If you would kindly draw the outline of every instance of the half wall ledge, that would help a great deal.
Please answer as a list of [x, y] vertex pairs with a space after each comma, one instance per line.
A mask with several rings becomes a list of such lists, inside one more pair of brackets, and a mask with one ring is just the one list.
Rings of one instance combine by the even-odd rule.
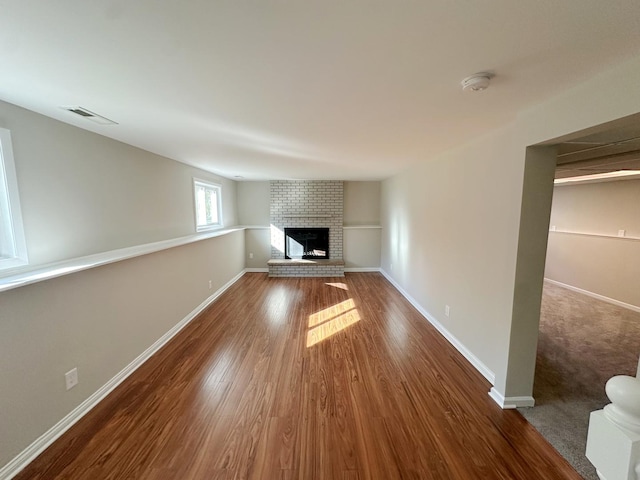
[[345, 263], [343, 259], [321, 259], [317, 260], [311, 259], [272, 259], [267, 262], [269, 273], [269, 277], [344, 277], [344, 273]]

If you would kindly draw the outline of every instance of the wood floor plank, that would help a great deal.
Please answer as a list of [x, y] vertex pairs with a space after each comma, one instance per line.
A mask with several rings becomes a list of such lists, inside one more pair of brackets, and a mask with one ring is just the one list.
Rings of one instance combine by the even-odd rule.
[[26, 468], [15, 479], [194, 479], [359, 479], [577, 479], [581, 478], [517, 411], [503, 411], [488, 397], [489, 383], [378, 273], [348, 274], [343, 278], [268, 278], [266, 274], [252, 273], [246, 274], [187, 327]]

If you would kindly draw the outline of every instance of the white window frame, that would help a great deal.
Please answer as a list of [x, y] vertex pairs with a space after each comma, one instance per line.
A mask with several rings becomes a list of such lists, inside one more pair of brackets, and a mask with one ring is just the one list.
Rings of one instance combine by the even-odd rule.
[[[194, 208], [196, 232], [199, 232], [216, 229], [223, 228], [222, 205], [222, 185], [209, 181], [196, 178], [193, 178]], [[218, 221], [210, 223], [199, 224], [199, 218], [201, 217], [198, 206], [199, 205], [198, 192], [198, 187], [203, 187], [206, 189], [211, 189], [216, 191], [217, 204], [215, 205]]]
[[0, 127], [0, 270], [18, 267], [28, 264], [28, 259], [22, 219], [17, 180], [10, 131]]

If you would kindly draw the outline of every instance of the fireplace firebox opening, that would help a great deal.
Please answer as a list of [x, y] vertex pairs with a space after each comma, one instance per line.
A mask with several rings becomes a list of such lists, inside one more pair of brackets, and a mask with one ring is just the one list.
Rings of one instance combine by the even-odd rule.
[[329, 228], [284, 228], [285, 242], [285, 258], [290, 259], [329, 259]]

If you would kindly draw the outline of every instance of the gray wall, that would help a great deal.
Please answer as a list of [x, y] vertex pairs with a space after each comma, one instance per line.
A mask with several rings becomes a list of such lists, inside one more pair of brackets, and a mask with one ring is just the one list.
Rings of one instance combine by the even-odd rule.
[[[205, 300], [243, 269], [244, 233], [239, 231], [228, 235], [155, 253], [0, 293], [0, 412], [0, 465], [4, 464], [34, 441], [108, 381]], [[78, 367], [79, 383], [73, 390], [65, 391], [64, 373]], [[208, 288], [208, 280], [212, 280], [212, 290]]]
[[270, 181], [244, 181], [237, 183], [237, 194], [238, 220], [239, 224], [252, 227], [245, 231], [245, 264], [248, 269], [266, 269], [268, 261], [271, 257], [270, 230], [270, 212], [269, 208], [270, 186]]
[[[80, 404], [244, 268], [244, 232], [238, 232], [150, 254], [0, 293], [0, 468]], [[0, 126], [11, 130], [28, 248], [32, 265], [46, 263], [195, 233], [193, 206], [192, 176], [213, 180], [223, 184], [224, 218], [227, 225], [236, 223], [236, 183], [184, 165], [67, 125], [5, 103], [0, 103]], [[74, 367], [78, 367], [79, 383], [73, 390], [65, 391], [64, 373]]]
[[344, 250], [345, 268], [350, 269], [379, 269], [380, 265], [381, 243], [381, 228], [366, 228], [380, 226], [380, 202], [381, 182], [345, 182], [344, 191], [344, 223], [346, 227], [344, 231]]
[[[346, 268], [367, 269], [377, 269], [380, 265], [381, 228], [358, 228], [365, 226], [380, 226], [380, 182], [372, 181], [362, 182], [344, 181], [344, 226], [357, 228], [346, 228], [343, 233], [343, 254]], [[269, 190], [270, 182], [246, 182], [238, 182], [237, 188], [238, 208], [238, 220], [241, 225], [263, 226], [268, 228], [251, 228], [246, 231], [246, 247], [245, 258], [247, 268], [266, 268], [267, 261], [271, 258], [269, 204]], [[249, 257], [253, 252], [253, 258]]]
[[[551, 219], [551, 224], [558, 231], [549, 233], [549, 244], [546, 265], [545, 276], [550, 279], [625, 303], [640, 307], [640, 240], [617, 237], [619, 230], [625, 230], [626, 236], [640, 238], [640, 180], [620, 180], [607, 182], [555, 187]], [[571, 234], [563, 232], [576, 232]]]
[[[501, 131], [474, 142], [469, 146], [420, 164], [382, 183], [382, 269], [424, 308], [430, 316], [438, 321], [495, 375], [502, 364], [506, 365], [505, 355], [508, 349], [516, 254], [521, 191], [517, 179], [522, 179], [524, 165], [516, 161], [518, 152], [501, 141], [506, 132]], [[450, 317], [445, 316], [445, 305], [450, 305]], [[499, 181], [495, 178], [513, 180]]]
[[[476, 139], [462, 139], [457, 149], [429, 158], [381, 184], [382, 268], [461, 341], [462, 345], [495, 373], [495, 387], [505, 395], [531, 395], [525, 380], [522, 391], [510, 388], [512, 378], [531, 371], [530, 359], [510, 355], [511, 350], [520, 348], [528, 330], [513, 322], [517, 270], [526, 273], [526, 264], [545, 261], [538, 253], [525, 260], [519, 254], [519, 235], [530, 222], [522, 206], [526, 147], [575, 132], [640, 111], [640, 59], [632, 59], [521, 113], [503, 127]], [[205, 288], [208, 277], [217, 288], [243, 269], [244, 235], [238, 233], [0, 293], [0, 422], [0, 465], [9, 460], [142, 351], [210, 293]], [[0, 125], [12, 131], [27, 238], [33, 259], [44, 262], [192, 233], [190, 168], [1, 103]], [[65, 393], [62, 374], [73, 365], [79, 366], [80, 385]], [[100, 184], [102, 173], [109, 188], [97, 187], [97, 193], [86, 185], [89, 178]], [[234, 222], [233, 193], [224, 218]], [[232, 193], [233, 182], [224, 181], [225, 192]], [[451, 317], [444, 317], [444, 304], [451, 305]], [[96, 306], [104, 305], [105, 313], [96, 313]], [[122, 219], [112, 211], [119, 207]], [[115, 341], [104, 343], [102, 335]]]
[[[11, 131], [28, 253], [32, 266], [114, 249], [188, 235], [195, 233], [192, 176], [223, 184], [223, 219], [226, 226], [237, 224], [235, 203], [236, 197], [235, 182], [72, 126], [48, 118], [0, 101], [0, 126]], [[119, 128], [115, 125], [103, 128]]]
[[350, 226], [367, 225], [379, 225], [380, 221], [380, 195], [381, 183], [374, 181], [364, 181], [360, 182], [350, 181], [344, 182], [344, 225]]
[[[506, 397], [526, 397], [531, 395], [532, 375], [532, 359], [510, 354], [526, 344], [527, 351], [535, 350], [536, 336], [527, 334], [534, 329], [514, 319], [523, 311], [513, 302], [516, 291], [516, 270], [523, 279], [529, 272], [536, 277], [544, 262], [544, 248], [518, 249], [520, 232], [526, 232], [529, 225], [538, 225], [548, 212], [534, 209], [522, 209], [526, 151], [528, 146], [550, 141], [607, 122], [640, 112], [640, 91], [636, 88], [640, 78], [640, 59], [635, 59], [600, 74], [520, 113], [502, 127], [475, 139], [461, 139], [459, 147], [427, 159], [382, 183], [382, 268], [436, 320], [450, 332], [470, 354], [494, 374], [496, 392]], [[537, 288], [531, 288], [532, 302], [540, 300]], [[451, 305], [450, 317], [444, 316], [445, 305]]]
[[270, 219], [270, 207], [269, 203], [270, 193], [270, 181], [257, 181], [251, 182], [247, 181], [237, 182], [237, 198], [238, 220], [239, 224], [250, 226], [261, 226], [268, 227]]

